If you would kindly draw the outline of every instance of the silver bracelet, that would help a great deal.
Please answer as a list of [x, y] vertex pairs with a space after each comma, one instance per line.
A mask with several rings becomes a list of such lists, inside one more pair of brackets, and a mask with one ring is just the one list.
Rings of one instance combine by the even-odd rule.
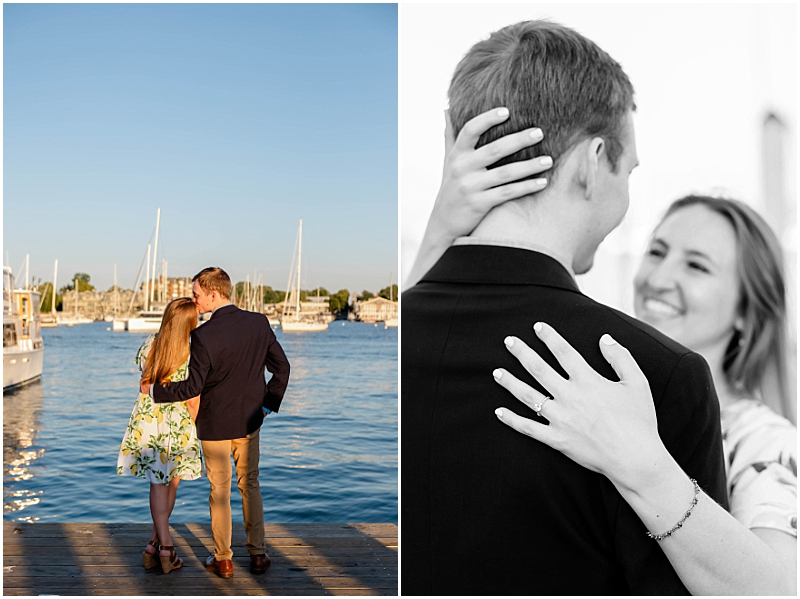
[[694, 497], [690, 506], [681, 519], [675, 526], [665, 533], [655, 535], [649, 531], [646, 533], [648, 537], [657, 541], [660, 541], [670, 536], [681, 527], [691, 514], [698, 501], [700, 491], [700, 487], [695, 479], [690, 479], [694, 486]]

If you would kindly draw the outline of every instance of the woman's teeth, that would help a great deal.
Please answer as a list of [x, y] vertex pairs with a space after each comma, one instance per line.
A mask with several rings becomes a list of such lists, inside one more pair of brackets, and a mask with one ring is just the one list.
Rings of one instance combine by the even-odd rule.
[[677, 316], [681, 313], [680, 310], [670, 304], [660, 300], [652, 298], [648, 298], [644, 300], [643, 304], [646, 310], [651, 313], [658, 316], [664, 316], [668, 317]]

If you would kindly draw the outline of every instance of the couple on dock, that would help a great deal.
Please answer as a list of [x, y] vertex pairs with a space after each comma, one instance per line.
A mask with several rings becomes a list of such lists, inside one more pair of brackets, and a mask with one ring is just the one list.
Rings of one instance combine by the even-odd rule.
[[674, 202], [656, 227], [633, 283], [636, 319], [582, 295], [574, 277], [590, 270], [599, 244], [620, 223], [629, 206], [628, 177], [638, 163], [632, 116], [635, 110], [633, 87], [620, 65], [594, 43], [570, 29], [548, 21], [526, 21], [498, 30], [467, 52], [452, 77], [443, 181], [402, 301], [402, 594], [407, 595], [797, 595], [796, 429], [787, 418], [794, 412], [786, 372], [787, 303], [780, 244], [765, 220], [742, 201], [691, 194]]
[[[153, 520], [153, 534], [142, 556], [146, 570], [160, 564], [165, 574], [184, 565], [177, 555], [170, 536], [169, 521], [180, 480], [195, 480], [207, 472], [210, 484], [209, 502], [214, 551], [205, 561], [206, 569], [226, 579], [233, 576], [231, 541], [231, 453], [235, 463], [238, 487], [241, 492], [251, 573], [262, 574], [271, 564], [266, 552], [262, 497], [258, 481], [259, 430], [266, 415], [278, 411], [289, 380], [290, 365], [265, 316], [239, 309], [230, 302], [231, 280], [224, 270], [210, 266], [193, 277], [192, 299], [180, 298], [168, 303], [158, 333], [147, 338], [135, 357], [142, 374], [140, 393], [120, 448], [116, 474], [142, 477], [150, 481], [150, 507]], [[212, 311], [211, 319], [198, 328], [198, 315]], [[267, 384], [265, 368], [273, 375]]]

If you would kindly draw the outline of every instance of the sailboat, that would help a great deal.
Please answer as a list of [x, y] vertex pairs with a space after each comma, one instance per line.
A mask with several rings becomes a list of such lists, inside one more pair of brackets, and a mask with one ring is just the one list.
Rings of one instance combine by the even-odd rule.
[[[290, 277], [287, 286], [287, 293], [280, 322], [282, 332], [317, 332], [327, 330], [328, 322], [318, 320], [308, 315], [304, 316], [301, 312], [300, 291], [300, 284], [302, 249], [302, 220], [300, 218], [296, 245], [297, 249], [296, 259], [297, 269], [290, 269]], [[291, 307], [295, 308], [293, 312], [289, 312]]]
[[[398, 327], [399, 322], [397, 316], [391, 318], [387, 318], [384, 322], [384, 328], [386, 329], [391, 328]], [[390, 301], [394, 303], [393, 294], [393, 279], [390, 273], [390, 284], [389, 288], [390, 292]]]
[[93, 320], [85, 317], [80, 316], [78, 303], [79, 293], [79, 281], [76, 277], [74, 281], [75, 301], [75, 311], [74, 316], [64, 315], [63, 306], [62, 304], [62, 315], [57, 317], [57, 323], [60, 325], [66, 325], [67, 327], [71, 327], [77, 324], [89, 324], [93, 323]]
[[57, 269], [58, 260], [56, 258], [54, 266], [54, 274], [52, 286], [51, 309], [50, 315], [41, 315], [40, 323], [42, 328], [53, 328], [58, 326], [58, 320], [56, 312], [56, 297], [57, 299], [56, 291]]

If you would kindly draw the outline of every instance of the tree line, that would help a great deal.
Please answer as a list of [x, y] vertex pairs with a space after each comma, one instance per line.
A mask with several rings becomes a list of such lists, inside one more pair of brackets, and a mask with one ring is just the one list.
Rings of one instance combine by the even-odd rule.
[[[340, 313], [348, 310], [351, 293], [346, 289], [342, 289], [335, 293], [330, 293], [326, 288], [321, 287], [313, 289], [300, 291], [300, 301], [305, 302], [316, 296], [328, 297], [328, 308], [331, 313]], [[56, 310], [61, 310], [63, 303], [63, 295], [74, 290], [77, 282], [78, 292], [95, 291], [95, 287], [91, 283], [91, 276], [86, 273], [76, 273], [68, 284], [61, 287], [56, 294]], [[286, 291], [275, 290], [270, 286], [262, 286], [263, 304], [275, 304], [284, 301], [286, 296]], [[51, 283], [43, 283], [37, 287], [42, 296], [42, 312], [48, 312], [52, 311], [53, 287]], [[381, 289], [376, 296], [397, 301], [398, 295], [398, 286], [395, 284]], [[242, 297], [245, 291], [246, 282], [237, 282], [234, 287], [236, 297]], [[364, 289], [357, 297], [358, 301], [363, 301], [374, 298], [376, 294]], [[114, 292], [113, 284], [107, 291]], [[123, 291], [118, 286], [118, 290]]]

